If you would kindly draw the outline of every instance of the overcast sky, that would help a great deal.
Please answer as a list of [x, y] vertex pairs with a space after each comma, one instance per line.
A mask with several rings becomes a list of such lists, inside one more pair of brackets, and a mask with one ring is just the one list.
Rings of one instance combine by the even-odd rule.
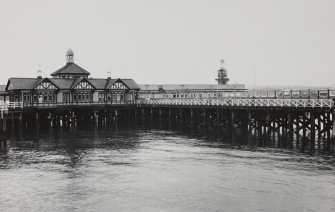
[[64, 0], [47, 1], [47, 0], [0, 1], [0, 69], [1, 75], [0, 84], [6, 84], [8, 77], [36, 77], [39, 64], [45, 76], [50, 77], [50, 73], [65, 65], [65, 53], [69, 47], [74, 51], [76, 63], [91, 73], [91, 77], [105, 78], [109, 69], [112, 73], [112, 77], [132, 78], [140, 84], [151, 83], [216, 83], [215, 79], [221, 57], [225, 59], [225, 63], [231, 83], [242, 83], [254, 85], [254, 69], [256, 85], [264, 86], [277, 85], [315, 85], [330, 86], [335, 84], [335, 0], [328, 0], [209, 0], [108, 0], [104, 1]]

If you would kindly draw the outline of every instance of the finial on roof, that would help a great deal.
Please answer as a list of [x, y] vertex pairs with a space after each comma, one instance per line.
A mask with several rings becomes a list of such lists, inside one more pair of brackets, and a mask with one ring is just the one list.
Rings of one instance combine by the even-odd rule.
[[220, 61], [221, 67], [221, 69], [224, 69], [224, 61], [223, 57]]
[[42, 77], [42, 72], [40, 64], [39, 66], [38, 64], [37, 77], [40, 78]]
[[67, 62], [68, 63], [73, 63], [74, 61], [74, 57], [73, 59], [74, 55], [73, 51], [69, 48], [66, 54]]
[[107, 79], [111, 79], [111, 72], [110, 69], [107, 73]]

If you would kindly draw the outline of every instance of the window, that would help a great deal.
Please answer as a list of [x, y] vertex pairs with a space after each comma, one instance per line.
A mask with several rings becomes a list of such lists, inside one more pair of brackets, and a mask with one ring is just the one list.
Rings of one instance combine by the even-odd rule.
[[67, 103], [68, 101], [69, 103], [69, 93], [68, 92], [64, 92], [63, 95], [63, 102]]
[[117, 101], [117, 96], [114, 92], [112, 95], [112, 101], [115, 102]]
[[99, 102], [103, 102], [104, 100], [104, 93], [103, 92], [99, 92], [98, 96], [98, 100]]

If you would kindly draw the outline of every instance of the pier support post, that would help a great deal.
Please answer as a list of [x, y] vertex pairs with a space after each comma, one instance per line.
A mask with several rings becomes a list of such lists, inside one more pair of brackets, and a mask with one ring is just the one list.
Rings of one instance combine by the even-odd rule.
[[271, 134], [271, 121], [270, 112], [271, 111], [267, 110], [266, 117], [266, 129], [265, 127], [266, 133], [265, 131], [266, 135], [266, 141], [267, 143], [270, 142]]
[[163, 109], [159, 108], [159, 120], [160, 124], [162, 120], [162, 110]]
[[142, 106], [141, 113], [141, 120], [144, 121], [145, 119], [145, 110]]
[[290, 147], [294, 147], [292, 146], [293, 144], [293, 124], [291, 111], [288, 111], [287, 114], [287, 120], [288, 140]]
[[11, 127], [14, 128], [15, 126], [14, 112], [12, 110], [11, 115]]
[[193, 108], [190, 108], [190, 122], [192, 127], [194, 122], [193, 120], [194, 116]]
[[115, 121], [117, 124], [118, 120], [118, 111], [119, 110], [115, 109]]
[[203, 126], [207, 126], [207, 119], [206, 114], [206, 110], [204, 107], [203, 112]]
[[98, 111], [94, 111], [93, 114], [94, 112], [94, 116], [95, 124], [98, 125]]
[[150, 108], [150, 122], [154, 121], [153, 120], [153, 108]]
[[307, 136], [306, 137], [306, 132], [308, 124], [305, 122], [307, 122], [306, 117], [306, 113], [303, 113], [303, 120], [302, 124], [303, 134], [303, 140], [305, 140]]
[[296, 118], [295, 130], [296, 136], [296, 144], [298, 148], [299, 146], [299, 144], [300, 140], [299, 142], [300, 136], [300, 114], [298, 114]]
[[7, 125], [6, 127], [7, 121], [7, 117], [4, 117], [2, 121], [3, 122], [2, 125], [3, 131], [6, 131], [7, 129]]
[[37, 129], [39, 126], [39, 114], [37, 111], [35, 114], [36, 122]]
[[244, 112], [243, 115], [241, 122], [241, 128], [242, 144], [248, 144], [248, 135], [249, 135], [248, 131], [249, 115], [250, 111], [248, 110]]
[[330, 141], [331, 139], [331, 144], [329, 145], [334, 146], [335, 144], [335, 112], [334, 110], [331, 114], [332, 119], [331, 117], [332, 131], [331, 136]]
[[327, 127], [326, 132], [327, 130], [326, 146], [327, 151], [329, 151], [331, 146], [331, 135], [333, 124], [331, 121], [331, 113], [327, 113], [326, 120], [326, 124], [325, 126]]
[[19, 126], [22, 127], [23, 114], [22, 111], [19, 115]]
[[219, 108], [216, 108], [216, 128], [218, 128], [220, 123], [219, 124], [220, 120], [220, 117]]
[[171, 113], [171, 108], [168, 109], [168, 113], [169, 123], [171, 121], [172, 111]]
[[310, 112], [310, 116], [311, 128], [311, 140], [310, 149], [313, 150], [315, 149], [315, 116], [314, 112]]
[[229, 127], [229, 131], [231, 138], [231, 142], [234, 142], [235, 138], [234, 140], [234, 127], [235, 115], [233, 110], [230, 111], [231, 115], [230, 113]]

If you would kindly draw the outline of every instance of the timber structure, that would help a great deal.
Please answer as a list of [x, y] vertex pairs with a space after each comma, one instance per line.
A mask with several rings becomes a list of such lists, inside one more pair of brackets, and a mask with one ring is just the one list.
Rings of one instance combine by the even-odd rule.
[[[103, 79], [89, 78], [90, 73], [74, 63], [73, 58], [73, 53], [70, 49], [67, 53], [67, 65], [52, 73], [52, 78], [10, 78], [6, 86], [5, 98], [0, 102], [1, 118], [0, 127], [4, 132], [8, 126], [35, 127], [49, 126], [54, 127], [74, 127], [91, 123], [100, 126], [116, 125], [120, 122], [136, 123], [141, 122], [146, 123], [165, 122], [176, 125], [202, 128], [206, 129], [212, 128], [225, 133], [233, 140], [237, 140], [244, 144], [249, 144], [255, 137], [259, 145], [266, 145], [275, 141], [277, 146], [296, 147], [302, 146], [311, 150], [320, 149], [335, 151], [335, 115], [334, 108], [335, 90], [304, 90], [296, 91], [292, 90], [274, 91], [263, 90], [257, 91], [248, 91], [242, 86], [237, 89], [222, 83], [216, 86], [229, 86], [222, 90], [206, 88], [206, 95], [202, 95], [204, 90], [198, 91], [194, 89], [190, 92], [184, 89], [172, 89], [168, 92], [162, 92], [153, 96], [143, 95], [139, 93], [141, 87], [133, 79], [114, 79], [110, 77]], [[219, 76], [226, 78], [227, 74]]]

